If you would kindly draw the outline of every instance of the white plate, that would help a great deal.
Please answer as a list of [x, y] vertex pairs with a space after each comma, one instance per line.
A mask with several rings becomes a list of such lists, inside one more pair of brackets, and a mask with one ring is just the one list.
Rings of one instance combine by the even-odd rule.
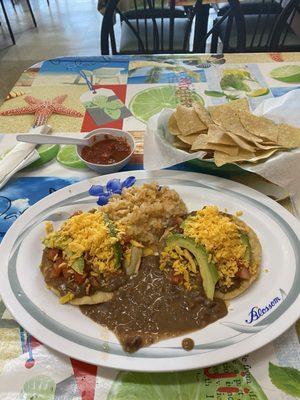
[[[39, 340], [53, 348], [70, 356], [91, 363], [121, 369], [140, 371], [172, 371], [206, 367], [233, 359], [255, 350], [276, 338], [293, 324], [300, 317], [300, 266], [299, 247], [300, 226], [297, 220], [283, 208], [260, 193], [232, 181], [206, 175], [174, 171], [159, 171], [155, 172], [131, 171], [131, 175], [136, 175], [137, 185], [154, 180], [163, 185], [167, 185], [177, 190], [191, 211], [208, 204], [215, 204], [231, 213], [242, 210], [244, 214], [241, 218], [249, 224], [259, 236], [263, 250], [262, 270], [260, 278], [240, 297], [230, 302], [229, 311], [227, 316], [203, 329], [187, 335], [163, 341], [130, 355], [124, 352], [113, 334], [83, 315], [78, 308], [68, 305], [60, 305], [56, 296], [46, 289], [39, 267], [42, 251], [41, 239], [44, 235], [44, 220], [51, 219], [58, 223], [74, 210], [92, 208], [97, 198], [88, 196], [88, 190], [93, 183], [104, 184], [113, 177], [124, 179], [128, 176], [128, 172], [94, 178], [69, 186], [46, 197], [31, 207], [16, 221], [5, 236], [0, 247], [2, 262], [0, 281], [1, 295], [7, 307], [21, 325]], [[195, 347], [191, 352], [184, 351], [181, 347], [182, 338], [187, 336], [194, 339]]]

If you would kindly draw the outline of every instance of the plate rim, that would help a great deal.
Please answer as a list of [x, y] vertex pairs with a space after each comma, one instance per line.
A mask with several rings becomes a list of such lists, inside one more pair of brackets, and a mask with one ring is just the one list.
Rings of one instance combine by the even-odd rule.
[[[300, 316], [299, 306], [300, 300], [299, 292], [293, 304], [280, 317], [281, 330], [273, 329], [273, 323], [266, 329], [271, 330], [269, 337], [265, 337], [258, 345], [253, 343], [253, 338], [249, 337], [244, 344], [246, 348], [244, 352], [237, 351], [241, 344], [238, 342], [213, 354], [209, 352], [202, 355], [196, 354], [170, 358], [158, 357], [149, 358], [114, 355], [90, 349], [75, 343], [50, 331], [31, 316], [10, 292], [10, 286], [5, 287], [4, 283], [8, 276], [8, 264], [6, 261], [0, 272], [0, 290], [3, 301], [18, 323], [35, 336], [39, 340], [55, 350], [63, 353], [69, 356], [91, 364], [131, 371], [158, 372], [177, 371], [208, 367], [238, 358], [247, 353], [257, 350], [285, 332]], [[29, 214], [25, 213], [15, 221], [4, 237], [0, 249], [4, 254], [6, 243], [23, 222], [26, 217], [35, 212], [35, 209], [48, 202], [51, 195], [54, 203], [59, 192], [59, 197], [64, 198], [69, 190], [80, 191], [83, 185], [89, 186], [95, 182], [104, 181], [114, 178], [122, 178], [133, 174], [139, 179], [153, 179], [168, 178], [178, 180], [202, 182], [215, 189], [228, 191], [232, 194], [238, 193], [255, 200], [272, 209], [277, 209], [279, 215], [284, 214], [285, 219], [298, 238], [294, 228], [300, 232], [300, 223], [295, 217], [279, 204], [257, 191], [237, 182], [222, 178], [199, 173], [178, 171], [145, 171], [129, 171], [91, 178], [68, 186], [42, 199], [30, 207]], [[227, 356], [228, 349], [232, 355]], [[148, 365], [142, 365], [146, 360]], [[49, 344], [49, 334], [51, 339]]]

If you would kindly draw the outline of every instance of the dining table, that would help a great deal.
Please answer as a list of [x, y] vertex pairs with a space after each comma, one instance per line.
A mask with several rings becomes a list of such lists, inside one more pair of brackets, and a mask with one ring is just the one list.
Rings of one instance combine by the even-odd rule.
[[[281, 53], [237, 54], [206, 54], [64, 57], [46, 60], [32, 66], [23, 72], [0, 108], [0, 159], [4, 158], [17, 143], [16, 134], [29, 132], [38, 117], [51, 126], [53, 133], [79, 136], [98, 128], [114, 128], [130, 132], [136, 141], [135, 153], [123, 171], [128, 171], [128, 175], [134, 175], [134, 170], [143, 170], [144, 139], [149, 119], [166, 107], [175, 108], [177, 103], [170, 99], [170, 88], [175, 88], [180, 103], [185, 104], [189, 90], [196, 92], [206, 106], [226, 103], [233, 94], [237, 98], [247, 98], [252, 111], [264, 100], [281, 96], [300, 87], [300, 53]], [[278, 338], [254, 352], [248, 354], [245, 347], [245, 355], [238, 359], [208, 368], [186, 372], [162, 373], [146, 378], [150, 373], [133, 372], [128, 383], [128, 395], [121, 398], [114, 394], [115, 383], [121, 371], [82, 362], [54, 350], [35, 338], [16, 321], [0, 298], [0, 400], [22, 399], [57, 400], [120, 400], [159, 399], [163, 400], [216, 399], [257, 399], [282, 400], [300, 398], [300, 320]], [[91, 170], [78, 158], [74, 146], [43, 145], [38, 148], [40, 158], [19, 172], [0, 189], [0, 241], [20, 216], [35, 203], [46, 196], [74, 183], [96, 177], [97, 173]], [[187, 172], [203, 173], [212, 177], [216, 175], [245, 185], [272, 198], [297, 217], [297, 208], [294, 200], [286, 190], [277, 186], [257, 175], [233, 169], [215, 168], [191, 162], [187, 162], [170, 167], [180, 175]], [[172, 394], [159, 395], [159, 388], [170, 382], [181, 382], [181, 373], [183, 386], [188, 373], [198, 377], [198, 397], [191, 397], [182, 390], [177, 397]], [[156, 397], [146, 397], [145, 385], [155, 385]], [[245, 76], [251, 79], [251, 94], [245, 85], [240, 84]], [[226, 90], [223, 77], [232, 76], [232, 82]], [[99, 185], [102, 178], [98, 176]]]

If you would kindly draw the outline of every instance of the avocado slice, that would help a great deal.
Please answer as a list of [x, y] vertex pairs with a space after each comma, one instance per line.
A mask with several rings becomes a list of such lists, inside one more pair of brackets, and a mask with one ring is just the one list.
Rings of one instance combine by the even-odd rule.
[[[118, 242], [113, 245], [115, 261], [117, 269], [118, 268], [121, 266], [122, 250], [121, 244]], [[104, 220], [107, 224], [110, 234], [112, 237], [116, 237], [117, 236], [117, 232], [112, 222], [109, 218], [107, 214], [104, 214], [103, 217]]]
[[139, 247], [133, 246], [132, 246], [130, 250], [130, 252], [127, 257], [124, 258], [124, 265], [126, 272], [127, 275], [132, 275], [138, 272], [140, 265], [143, 253], [143, 249]]
[[[78, 257], [80, 258], [75, 259], [70, 266], [74, 271], [81, 275], [85, 274], [84, 273], [84, 258], [82, 257]], [[67, 249], [65, 249], [63, 250], [67, 257], [70, 258], [72, 257], [73, 253]]]
[[240, 235], [242, 243], [246, 246], [246, 251], [244, 257], [245, 260], [247, 265], [250, 265], [251, 261], [251, 247], [248, 235], [245, 232], [241, 231], [240, 230]]
[[82, 257], [75, 259], [71, 266], [72, 269], [79, 274], [82, 275], [84, 274], [84, 261], [83, 257]]
[[181, 234], [173, 234], [168, 236], [166, 242], [168, 247], [173, 247], [178, 246], [188, 250], [193, 254], [199, 266], [200, 272], [203, 282], [203, 287], [207, 298], [212, 300], [214, 296], [215, 286], [219, 278], [218, 272], [216, 267], [214, 263], [208, 261], [208, 254], [203, 246], [195, 243], [194, 239], [185, 236]]
[[47, 237], [43, 239], [43, 244], [48, 248], [52, 248], [53, 243], [54, 241], [54, 247], [59, 249], [62, 250], [66, 247], [65, 243], [68, 239], [69, 238], [65, 235], [62, 235], [57, 232], [54, 232], [49, 235], [50, 236], [51, 234], [51, 238], [48, 238], [48, 235]]

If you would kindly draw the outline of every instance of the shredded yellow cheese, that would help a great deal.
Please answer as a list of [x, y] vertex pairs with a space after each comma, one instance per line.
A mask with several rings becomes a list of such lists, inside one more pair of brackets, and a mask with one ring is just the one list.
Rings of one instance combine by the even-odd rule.
[[230, 218], [220, 212], [216, 206], [207, 206], [201, 210], [197, 211], [196, 215], [189, 217], [186, 221], [184, 227], [184, 235], [193, 238], [196, 243], [203, 245], [211, 257], [209, 257], [217, 266], [220, 277], [220, 283], [228, 288], [233, 284], [232, 280], [238, 271], [238, 262], [244, 257], [246, 250], [246, 246], [241, 240], [239, 229], [236, 223]]
[[64, 296], [60, 297], [59, 301], [61, 304], [65, 304], [72, 300], [74, 300], [72, 299], [76, 296], [73, 293], [69, 292]]
[[77, 259], [81, 257], [87, 257], [94, 271], [98, 273], [109, 272], [114, 272], [116, 268], [114, 249], [114, 244], [120, 239], [111, 235], [107, 223], [105, 222], [103, 213], [98, 211], [94, 213], [87, 212], [75, 215], [65, 221], [58, 231], [51, 231], [44, 240], [45, 246], [49, 248], [58, 248], [62, 249], [64, 257], [68, 262], [70, 266]]
[[45, 226], [46, 233], [48, 234], [52, 232], [53, 232], [53, 225], [51, 221], [46, 221]]
[[182, 283], [186, 290], [192, 290], [191, 276], [197, 272], [195, 263], [191, 254], [186, 250], [181, 249], [178, 245], [173, 248], [167, 247], [162, 251], [160, 258], [160, 269], [165, 270], [170, 265], [173, 270], [174, 276], [182, 275], [183, 279]]

